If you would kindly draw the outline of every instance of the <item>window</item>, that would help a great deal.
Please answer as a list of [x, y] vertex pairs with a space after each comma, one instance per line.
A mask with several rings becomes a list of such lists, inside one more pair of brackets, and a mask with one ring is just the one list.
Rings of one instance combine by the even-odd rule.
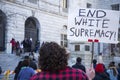
[[90, 46], [89, 45], [85, 45], [85, 51], [90, 51]]
[[112, 10], [120, 10], [119, 7], [120, 4], [115, 4], [111, 5]]
[[68, 0], [63, 0], [63, 8], [68, 8], [67, 1]]
[[32, 3], [37, 4], [37, 1], [39, 0], [28, 0], [28, 2]]
[[68, 0], [63, 0], [63, 9], [62, 7], [63, 12], [68, 12]]
[[89, 3], [87, 3], [87, 8], [91, 8], [93, 6]]
[[114, 52], [115, 44], [111, 44], [111, 52], [113, 53]]
[[68, 46], [67, 42], [68, 44], [67, 39], [67, 35], [65, 34], [61, 34], [61, 46], [66, 47]]
[[75, 45], [75, 51], [80, 51], [80, 45]]

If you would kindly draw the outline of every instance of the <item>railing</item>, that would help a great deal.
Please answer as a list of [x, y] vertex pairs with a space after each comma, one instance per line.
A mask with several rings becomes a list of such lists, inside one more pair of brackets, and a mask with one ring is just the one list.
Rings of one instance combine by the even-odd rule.
[[14, 71], [7, 70], [7, 71], [2, 72], [0, 75], [0, 80], [13, 80], [14, 78]]

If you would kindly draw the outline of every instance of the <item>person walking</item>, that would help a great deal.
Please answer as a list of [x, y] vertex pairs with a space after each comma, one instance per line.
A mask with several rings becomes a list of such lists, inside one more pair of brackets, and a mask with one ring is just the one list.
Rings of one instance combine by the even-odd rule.
[[14, 80], [17, 80], [18, 75], [22, 67], [22, 61], [19, 61], [18, 65], [17, 66], [14, 71], [15, 73]]
[[82, 59], [79, 57], [77, 57], [76, 60], [76, 65], [75, 63], [72, 67], [77, 69], [81, 69], [82, 71], [86, 72], [85, 66], [81, 64]]
[[20, 56], [20, 44], [18, 40], [16, 43], [16, 55]]
[[21, 43], [23, 46], [24, 53], [28, 51], [28, 39], [26, 37]]
[[16, 47], [16, 42], [14, 38], [12, 38], [12, 40], [10, 42], [12, 46], [11, 54], [12, 52], [12, 55]]
[[97, 64], [97, 60], [95, 59], [93, 59], [93, 64], [94, 70]]
[[89, 72], [91, 73], [88, 73], [93, 75], [88, 75], [84, 72], [81, 70], [75, 69], [68, 66], [67, 67], [68, 61], [67, 62], [69, 55], [65, 49], [66, 48], [61, 47], [61, 46], [54, 42], [45, 42], [41, 47], [39, 53], [40, 57], [39, 55], [39, 66], [42, 71], [34, 75], [29, 79], [32, 80], [91, 80], [94, 76], [94, 71], [92, 71], [93, 70], [95, 69], [88, 69], [91, 70], [91, 71], [87, 71]]
[[40, 41], [36, 41], [35, 44], [34, 52], [36, 52], [34, 53], [38, 52], [40, 45]]

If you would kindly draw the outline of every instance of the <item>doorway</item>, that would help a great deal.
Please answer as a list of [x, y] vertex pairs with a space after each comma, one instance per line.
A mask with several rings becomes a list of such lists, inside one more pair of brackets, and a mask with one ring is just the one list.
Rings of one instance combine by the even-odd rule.
[[4, 51], [5, 49], [5, 30], [7, 22], [5, 21], [7, 21], [6, 18], [5, 12], [4, 14], [0, 9], [0, 51]]
[[26, 19], [28, 20], [25, 21], [25, 33], [24, 37], [28, 39], [30, 39], [31, 37], [32, 41], [32, 49], [36, 48], [35, 47], [35, 42], [38, 41], [39, 41], [39, 28], [40, 26], [38, 20], [34, 17], [30, 17]]

